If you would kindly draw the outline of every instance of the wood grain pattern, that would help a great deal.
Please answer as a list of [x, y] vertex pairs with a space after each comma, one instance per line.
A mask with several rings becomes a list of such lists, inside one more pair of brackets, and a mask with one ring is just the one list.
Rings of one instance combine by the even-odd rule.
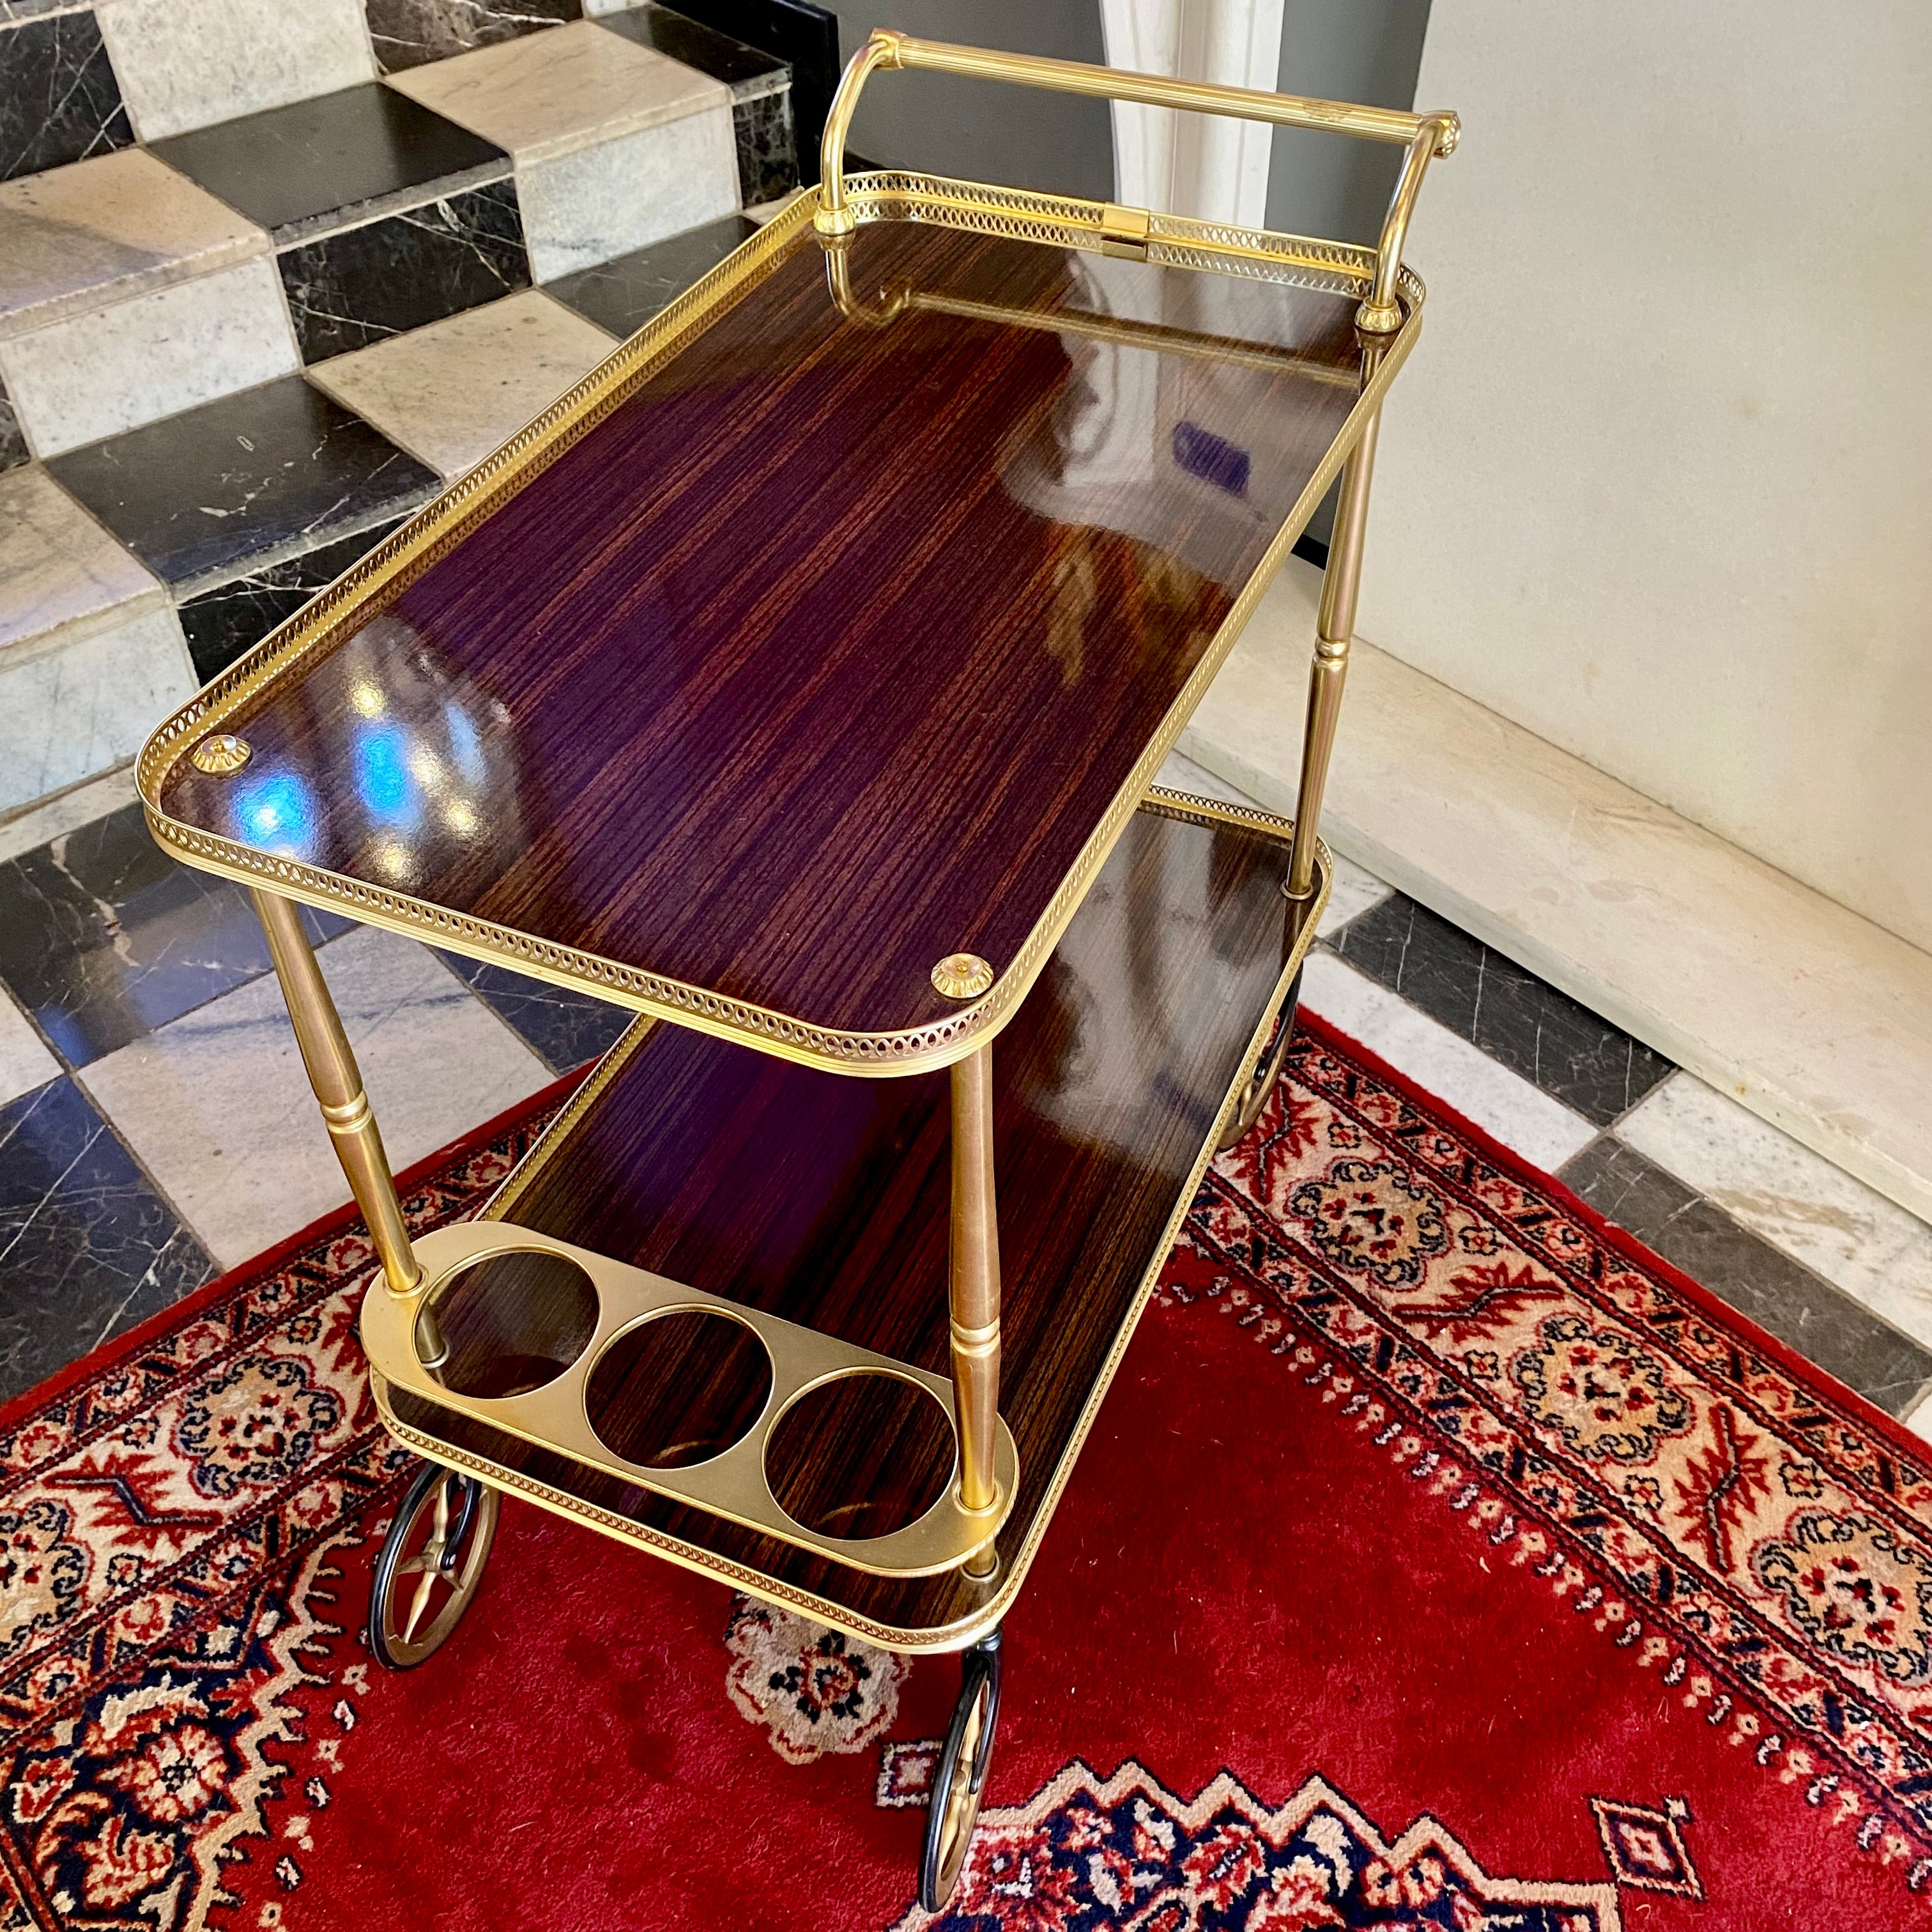
[[[1359, 385], [1353, 298], [902, 222], [862, 230], [850, 254], [854, 287], [1025, 310], [1034, 324], [914, 308], [884, 323], [842, 314], [808, 232], [677, 356], [340, 647], [291, 669], [235, 722], [256, 753], [237, 778], [208, 778], [178, 761], [161, 803], [189, 825], [832, 1029], [878, 1032], [929, 1024], [953, 1010], [928, 982], [934, 962], [964, 950], [1005, 970], [1088, 839], [1341, 427]], [[1142, 346], [1097, 339], [1071, 325], [1084, 315], [1144, 323]], [[1293, 350], [1300, 365], [1215, 352], [1215, 341]]]
[[[994, 1048], [997, 1156], [1004, 1288], [1005, 1377], [1001, 1406], [1022, 1460], [1022, 1492], [999, 1544], [1009, 1577], [1223, 1098], [1232, 1084], [1282, 961], [1284, 844], [1242, 828], [1205, 825], [1137, 813], [1037, 986]], [[884, 1082], [849, 1081], [668, 1027], [658, 1027], [516, 1199], [510, 1220], [944, 1374], [946, 1366], [947, 1077], [941, 1072]], [[986, 1592], [958, 1574], [906, 1581], [872, 1577], [674, 1504], [392, 1390], [400, 1419], [704, 1550], [749, 1564], [914, 1640], [972, 1613]], [[919, 1429], [917, 1416], [855, 1430], [801, 1429], [795, 1470], [774, 1472], [805, 1508], [868, 1532], [931, 1491], [951, 1461], [950, 1438]], [[675, 1409], [686, 1393], [673, 1384], [662, 1400]]]

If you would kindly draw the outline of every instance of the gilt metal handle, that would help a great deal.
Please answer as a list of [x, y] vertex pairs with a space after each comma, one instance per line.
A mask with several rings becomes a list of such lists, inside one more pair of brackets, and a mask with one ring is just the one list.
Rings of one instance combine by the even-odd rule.
[[[1402, 316], [1394, 296], [1407, 227], [1429, 162], [1454, 152], [1461, 130], [1458, 116], [1446, 110], [1423, 114], [1137, 73], [1106, 67], [929, 41], [884, 28], [876, 29], [846, 68], [825, 124], [816, 229], [822, 236], [849, 236], [856, 224], [845, 197], [843, 168], [846, 134], [865, 82], [878, 69], [924, 69], [1104, 98], [1341, 133], [1407, 148], [1408, 154], [1384, 222], [1372, 291], [1358, 314], [1358, 325], [1372, 333], [1388, 333], [1400, 326]], [[1108, 216], [1124, 218], [1144, 236], [1148, 214], [1108, 206]]]

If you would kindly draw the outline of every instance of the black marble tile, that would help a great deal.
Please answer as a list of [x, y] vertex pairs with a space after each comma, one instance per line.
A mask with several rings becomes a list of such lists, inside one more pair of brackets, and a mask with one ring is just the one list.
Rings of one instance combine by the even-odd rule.
[[506, 179], [280, 250], [276, 260], [303, 360], [308, 364], [361, 348], [532, 286], [514, 182]]
[[580, 0], [364, 0], [364, 14], [378, 65], [385, 74], [398, 72], [581, 17]]
[[757, 231], [757, 224], [735, 214], [682, 233], [546, 285], [546, 291], [620, 338], [632, 334]]
[[0, 382], [0, 471], [18, 466], [31, 460], [31, 454], [15, 410], [5, 391], [4, 382]]
[[400, 520], [378, 525], [243, 577], [190, 600], [177, 610], [196, 674], [204, 683], [231, 664], [357, 561], [399, 524]]
[[104, 1341], [165, 1309], [214, 1276], [217, 1268], [74, 1082], [64, 1076], [0, 1108], [0, 1400], [26, 1390]]
[[422, 504], [441, 487], [435, 473], [395, 446], [368, 423], [292, 374], [48, 460], [49, 471], [98, 519], [182, 597], [190, 596], [359, 531], [388, 524]]
[[752, 208], [788, 194], [799, 185], [799, 169], [789, 90], [772, 92], [736, 103], [732, 114], [742, 203]]
[[1674, 1064], [1450, 923], [1397, 892], [1349, 923], [1332, 941], [1335, 950], [1496, 1058], [1600, 1126], [1615, 1120], [1674, 1070]]
[[555, 1073], [567, 1072], [608, 1052], [637, 1016], [574, 990], [551, 986], [501, 967], [446, 952], [439, 953], [446, 964], [527, 1042]]
[[93, 11], [80, 10], [0, 23], [0, 178], [10, 178], [56, 167], [132, 144], [135, 138]]
[[510, 162], [503, 151], [392, 88], [371, 82], [152, 142], [153, 153], [268, 230], [278, 247], [508, 177]]
[[1932, 1352], [1830, 1283], [1743, 1226], [1711, 1202], [1613, 1137], [1604, 1136], [1585, 1149], [1558, 1172], [1562, 1180], [1606, 1218], [1623, 1227], [1688, 1276], [1814, 1363], [1894, 1415], [1904, 1414], [1932, 1373]]
[[791, 70], [788, 62], [669, 7], [646, 2], [600, 18], [601, 26], [730, 86], [734, 93], [734, 128], [742, 203], [754, 207], [790, 193], [799, 184], [800, 164], [791, 97]]
[[[82, 1067], [270, 969], [266, 943], [242, 888], [176, 862], [149, 836], [139, 805], [133, 805], [0, 864], [0, 976], [69, 1066]], [[352, 922], [334, 914], [304, 909], [304, 923], [316, 944], [349, 929]]]
[[646, 1], [644, 4], [600, 16], [600, 25], [634, 41], [707, 74], [733, 88], [734, 94], [767, 92], [789, 81], [789, 69], [784, 61], [736, 39], [680, 11]]
[[791, 71], [791, 95], [802, 180], [808, 185], [818, 182], [819, 141], [842, 65], [838, 47], [837, 16], [832, 10], [806, 0], [680, 0], [680, 10], [723, 34], [786, 62]]

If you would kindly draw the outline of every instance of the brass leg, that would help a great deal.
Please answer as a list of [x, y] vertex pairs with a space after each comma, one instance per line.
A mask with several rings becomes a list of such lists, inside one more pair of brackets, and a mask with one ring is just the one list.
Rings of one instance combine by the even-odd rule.
[[1310, 680], [1288, 886], [1290, 898], [1304, 899], [1313, 891], [1315, 848], [1325, 784], [1340, 711], [1354, 620], [1370, 483], [1379, 424], [1379, 410], [1370, 419], [1346, 467], [1324, 579]]
[[350, 1044], [293, 902], [262, 889], [251, 892], [308, 1072], [340, 1164], [370, 1232], [391, 1292], [410, 1294], [421, 1280], [386, 1154]]
[[[950, 1297], [952, 1364], [959, 1446], [961, 1503], [970, 1512], [992, 1512], [997, 1504], [994, 1460], [1000, 1359], [1000, 1272], [994, 1162], [991, 1043], [953, 1064], [951, 1071], [952, 1187]], [[964, 1565], [968, 1576], [989, 1576], [998, 1562], [991, 1543]]]

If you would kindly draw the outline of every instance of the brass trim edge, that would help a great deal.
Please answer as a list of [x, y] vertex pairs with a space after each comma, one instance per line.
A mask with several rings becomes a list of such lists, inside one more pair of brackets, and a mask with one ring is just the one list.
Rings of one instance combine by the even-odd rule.
[[[892, 1077], [943, 1067], [965, 1057], [1004, 1025], [1033, 983], [1165, 758], [1406, 359], [1421, 326], [1422, 286], [1416, 281], [1402, 327], [1387, 340], [1348, 416], [1144, 752], [1006, 970], [982, 998], [922, 1027], [873, 1034], [826, 1028], [247, 846], [172, 820], [158, 803], [166, 775], [196, 740], [225, 724], [281, 671], [338, 642], [349, 622], [374, 614], [668, 361], [702, 320], [749, 285], [811, 222], [813, 203], [802, 196], [495, 452], [477, 465], [155, 730], [136, 760], [137, 788], [156, 840], [202, 870], [322, 907], [343, 908], [362, 922], [417, 938], [790, 1060], [861, 1077]], [[1097, 248], [1099, 205], [913, 176], [860, 178], [916, 183], [946, 194], [949, 223], [955, 214], [1019, 200], [1091, 214]], [[1156, 224], [1240, 238], [1265, 261], [1276, 237], [1160, 217]], [[1338, 256], [1368, 254], [1324, 243]]]
[[[880, 1623], [835, 1601], [537, 1483], [535, 1480], [395, 1420], [379, 1374], [370, 1378], [386, 1427], [412, 1450], [514, 1492], [559, 1517], [580, 1522], [693, 1572], [723, 1580], [764, 1602], [794, 1610], [856, 1639], [904, 1654], [941, 1654], [966, 1648], [1004, 1621], [1023, 1584], [1108, 1388], [1162, 1271], [1253, 1065], [1267, 1046], [1277, 1012], [1310, 946], [1332, 886], [1333, 862], [1326, 846], [1317, 840], [1317, 886], [1312, 909], [1282, 968], [1149, 1264], [1012, 1562], [984, 1603], [950, 1625], [914, 1630]], [[1274, 814], [1150, 788], [1148, 802], [1161, 814], [1187, 820], [1229, 823], [1274, 836], [1286, 848], [1292, 838], [1292, 822]], [[506, 1189], [526, 1170], [534, 1172], [561, 1151], [561, 1114], [524, 1157]], [[642, 1029], [633, 1028], [612, 1052], [614, 1061], [635, 1034], [641, 1044]]]
[[646, 1015], [634, 1020], [585, 1077], [511, 1172], [475, 1216], [478, 1220], [498, 1220], [508, 1219], [510, 1210], [526, 1186], [535, 1156], [555, 1139], [566, 1136], [600, 1098], [660, 1022]]

